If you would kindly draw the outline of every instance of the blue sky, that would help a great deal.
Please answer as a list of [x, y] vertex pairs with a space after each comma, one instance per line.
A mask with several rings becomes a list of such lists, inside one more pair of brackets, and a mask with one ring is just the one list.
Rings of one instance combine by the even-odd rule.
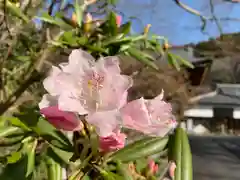
[[[207, 40], [211, 37], [219, 36], [219, 30], [214, 22], [208, 22], [204, 34], [201, 30], [202, 23], [199, 17], [191, 14], [182, 9], [175, 4], [173, 0], [118, 0], [117, 9], [123, 16], [123, 21], [127, 21], [132, 17], [134, 17], [133, 24], [133, 31], [137, 33], [141, 32], [146, 24], [152, 24], [150, 32], [156, 34], [164, 36], [168, 38], [171, 44], [177, 45], [181, 45], [191, 43], [195, 43], [200, 41]], [[239, 19], [238, 21], [222, 21], [221, 24], [224, 33], [240, 32], [240, 8], [240, 3], [227, 3], [222, 0], [212, 0], [214, 4], [215, 10], [215, 15], [219, 18], [234, 18]], [[182, 0], [180, 1], [197, 10], [202, 14], [206, 16], [211, 16], [210, 9], [210, 0]], [[66, 2], [73, 2], [73, 0], [66, 0]], [[52, 0], [46, 0], [49, 2]]]
[[[215, 23], [208, 22], [205, 32], [204, 34], [200, 29], [201, 21], [199, 17], [190, 14], [176, 5], [173, 0], [119, 0], [117, 7], [118, 10], [124, 14], [124, 18], [125, 22], [130, 17], [136, 17], [139, 19], [133, 21], [133, 30], [136, 32], [141, 32], [145, 24], [152, 24], [151, 32], [160, 35], [166, 36], [172, 44], [179, 45], [185, 44], [193, 42], [194, 43], [205, 40], [209, 39], [209, 37], [218, 36], [219, 32]], [[224, 33], [236, 32], [240, 32], [240, 4], [234, 3], [225, 3], [221, 0], [212, 0], [215, 5], [215, 13], [218, 18], [239, 18], [239, 21], [222, 21], [221, 24]], [[195, 9], [196, 9], [206, 16], [211, 16], [210, 9], [209, 0], [181, 0], [182, 2]]]

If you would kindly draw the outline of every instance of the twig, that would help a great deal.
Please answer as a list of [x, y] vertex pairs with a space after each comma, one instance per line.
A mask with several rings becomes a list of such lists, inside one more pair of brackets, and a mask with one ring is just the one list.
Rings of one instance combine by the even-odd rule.
[[200, 17], [204, 24], [207, 20], [208, 20], [211, 18], [204, 16], [198, 11], [186, 5], [181, 2], [179, 1], [181, 0], [173, 0], [178, 6], [182, 8], [188, 12], [192, 14]]
[[223, 31], [220, 23], [215, 14], [214, 3], [213, 5], [213, 0], [209, 0], [210, 6], [210, 11], [212, 16], [212, 20], [215, 21], [215, 22], [221, 36], [223, 33]]

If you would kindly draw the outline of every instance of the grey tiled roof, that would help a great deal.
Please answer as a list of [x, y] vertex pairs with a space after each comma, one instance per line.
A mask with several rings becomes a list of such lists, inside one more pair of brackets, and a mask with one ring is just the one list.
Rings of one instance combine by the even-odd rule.
[[221, 106], [227, 105], [236, 106], [240, 106], [240, 84], [218, 84], [216, 90], [217, 93], [210, 96], [203, 97], [199, 99], [198, 104], [203, 105], [211, 105], [209, 104], [216, 105], [223, 105]]

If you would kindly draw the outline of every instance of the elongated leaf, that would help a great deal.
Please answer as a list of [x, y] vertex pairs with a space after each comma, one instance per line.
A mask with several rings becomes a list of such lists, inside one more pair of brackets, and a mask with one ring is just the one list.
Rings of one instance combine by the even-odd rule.
[[186, 60], [179, 56], [174, 54], [171, 55], [173, 56], [180, 61], [180, 63], [188, 67], [193, 69], [194, 67], [194, 66], [190, 61]]
[[61, 166], [57, 163], [50, 157], [46, 157], [46, 160], [45, 161], [47, 165], [47, 168], [48, 180], [62, 180], [62, 170]]
[[117, 151], [110, 156], [109, 159], [110, 160], [115, 159], [119, 159], [117, 158], [125, 155], [132, 151], [132, 149], [136, 149], [140, 147], [141, 147], [148, 142], [153, 141], [157, 138], [154, 137], [145, 137], [141, 139], [134, 142], [130, 144], [129, 144], [122, 149]]
[[7, 164], [7, 166], [5, 166], [0, 175], [0, 179], [3, 180], [30, 180], [32, 176], [26, 177], [27, 165], [28, 159], [27, 161], [27, 156], [23, 156], [15, 163], [11, 164]]
[[116, 35], [118, 30], [117, 19], [116, 14], [114, 12], [110, 12], [108, 19], [109, 23], [109, 30], [111, 34], [111, 35], [115, 36]]
[[35, 133], [42, 137], [46, 140], [51, 144], [61, 149], [62, 149], [70, 151], [74, 148], [73, 147], [71, 143], [67, 137], [62, 132], [58, 130], [54, 127], [46, 120], [39, 114], [39, 112], [34, 109], [27, 109], [23, 108], [20, 114], [15, 114], [15, 116], [19, 118], [19, 120], [23, 123], [28, 127], [32, 129]]
[[49, 15], [50, 14], [44, 12], [41, 16], [37, 16], [34, 18], [41, 20], [50, 24], [56, 25], [60, 27], [66, 29], [64, 28], [68, 29], [72, 29], [72, 26], [63, 21], [62, 19], [53, 17]]
[[19, 127], [25, 130], [29, 131], [32, 130], [28, 127], [22, 122], [21, 121], [21, 120], [16, 117], [9, 117], [11, 118], [7, 118], [10, 122], [12, 125]]
[[8, 10], [12, 12], [14, 15], [23, 20], [27, 23], [29, 22], [29, 18], [23, 13], [25, 12], [21, 12], [23, 11], [13, 3], [12, 3], [8, 0], [6, 2], [6, 6]]
[[129, 55], [135, 58], [141, 62], [152, 68], [156, 70], [158, 70], [158, 68], [156, 64], [151, 61], [146, 57], [145, 53], [144, 53], [141, 51], [137, 49], [133, 48], [129, 48], [128, 50], [127, 48], [127, 53], [128, 51]]
[[180, 128], [177, 128], [175, 132], [174, 144], [173, 149], [173, 158], [175, 159], [173, 159], [176, 163], [177, 168], [175, 170], [175, 180], [181, 180], [181, 170], [182, 166], [181, 162], [183, 157], [182, 156], [182, 132]]
[[77, 19], [77, 23], [80, 28], [82, 25], [83, 17], [83, 13], [85, 8], [85, 4], [80, 4], [78, 0], [75, 0], [74, 7]]
[[131, 22], [128, 22], [122, 25], [121, 26], [119, 30], [119, 33], [123, 33], [124, 35], [128, 35], [126, 34], [130, 33], [131, 27]]
[[180, 71], [178, 70], [180, 70], [180, 66], [176, 59], [172, 54], [168, 53], [167, 55], [169, 64], [171, 64], [174, 68], [175, 66], [176, 70]]
[[35, 140], [34, 140], [31, 142], [27, 142], [24, 144], [25, 148], [24, 148], [26, 152], [28, 158], [27, 169], [26, 176], [28, 176], [34, 171], [35, 167], [35, 152], [37, 145], [38, 142], [36, 138]]
[[22, 156], [22, 153], [18, 151], [16, 152], [11, 153], [11, 155], [9, 156], [7, 156], [7, 160], [8, 164], [13, 164], [20, 160]]
[[170, 159], [170, 160], [174, 160], [176, 163], [175, 176], [175, 180], [183, 180], [181, 179], [188, 180], [192, 180], [192, 157], [190, 147], [188, 140], [188, 137], [186, 131], [181, 128], [177, 128], [175, 131], [174, 138], [174, 144], [172, 147], [172, 156]]
[[[139, 141], [136, 142], [127, 146], [126, 145], [126, 149], [124, 148], [120, 150], [111, 156], [110, 159], [115, 160], [120, 160], [123, 162], [127, 162], [135, 160], [159, 153], [164, 150], [166, 146], [168, 141], [168, 137], [163, 138], [157, 137], [150, 139], [146, 139], [146, 140], [139, 143]], [[135, 144], [136, 143], [138, 144]]]
[[34, 131], [46, 140], [51, 144], [61, 149], [70, 151], [74, 148], [73, 147], [71, 143], [68, 138], [67, 138], [65, 134], [58, 130], [45, 120], [44, 118], [40, 117], [38, 122], [36, 126], [34, 127], [33, 128]]
[[2, 127], [0, 130], [0, 137], [4, 137], [15, 133], [21, 131], [21, 129], [17, 127]]
[[103, 46], [109, 46], [117, 44], [119, 45], [128, 44], [133, 41], [132, 40], [130, 37], [124, 37], [124, 36], [123, 34], [119, 34], [116, 36], [114, 36], [102, 42]]
[[55, 162], [60, 163], [58, 164], [64, 165], [69, 164], [69, 161], [72, 156], [73, 156], [73, 152], [65, 151], [56, 147], [52, 145], [50, 145], [49, 149], [48, 147], [47, 155], [53, 158]]
[[181, 129], [182, 133], [182, 149], [181, 156], [182, 154], [181, 167], [181, 179], [188, 180], [192, 180], [193, 178], [192, 160], [191, 148], [190, 147], [188, 138], [187, 134], [185, 130]]

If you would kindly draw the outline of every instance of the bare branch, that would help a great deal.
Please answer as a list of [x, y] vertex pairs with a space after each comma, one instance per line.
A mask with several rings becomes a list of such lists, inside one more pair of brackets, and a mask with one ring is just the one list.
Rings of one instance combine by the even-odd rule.
[[215, 22], [221, 36], [223, 33], [223, 31], [220, 23], [218, 19], [215, 14], [215, 10], [213, 2], [213, 0], [209, 0], [210, 6], [210, 11], [212, 16], [212, 20], [215, 21]]
[[210, 19], [210, 18], [203, 15], [198, 11], [186, 5], [181, 2], [179, 1], [181, 0], [173, 0], [178, 6], [182, 8], [188, 12], [192, 14], [200, 17], [202, 21], [205, 21]]

